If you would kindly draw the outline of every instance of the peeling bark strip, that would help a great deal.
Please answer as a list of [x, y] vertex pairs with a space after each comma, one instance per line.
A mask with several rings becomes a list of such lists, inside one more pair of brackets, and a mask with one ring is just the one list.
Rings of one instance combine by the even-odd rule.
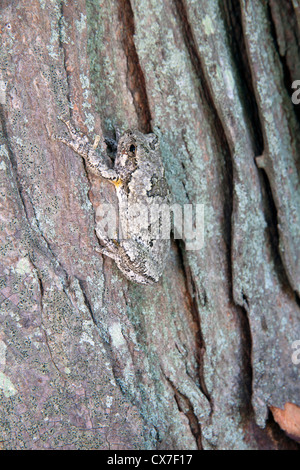
[[[211, 407], [213, 406], [209, 393], [205, 384], [204, 372], [203, 367], [203, 356], [205, 352], [205, 346], [204, 339], [202, 334], [199, 313], [201, 306], [199, 303], [199, 298], [197, 290], [187, 261], [184, 257], [182, 249], [178, 242], [178, 249], [184, 275], [186, 282], [186, 286], [187, 298], [191, 314], [196, 326], [195, 334], [196, 354], [196, 358], [198, 369], [198, 374], [199, 378], [200, 388], [202, 392], [206, 397], [210, 403]], [[206, 302], [205, 293], [203, 301]]]
[[[176, 9], [180, 19], [186, 46], [188, 50], [192, 64], [202, 84], [201, 88], [199, 87], [200, 92], [208, 105], [210, 113], [212, 113], [214, 126], [216, 126], [216, 135], [218, 136], [220, 148], [222, 148], [226, 162], [227, 176], [226, 186], [229, 194], [224, 199], [224, 219], [226, 223], [226, 228], [225, 232], [228, 245], [227, 253], [228, 269], [229, 291], [229, 297], [233, 303], [232, 282], [232, 240], [232, 232], [231, 221], [233, 206], [233, 182], [232, 153], [226, 132], [223, 125], [214, 96], [209, 87], [209, 78], [205, 73], [204, 69], [191, 25], [188, 19], [188, 14], [186, 9], [184, 0], [175, 0]], [[246, 406], [247, 412], [252, 413], [251, 399], [252, 391], [252, 365], [251, 361], [252, 349], [252, 344], [251, 331], [247, 311], [243, 306], [237, 309], [239, 313], [243, 333], [242, 338], [243, 360], [243, 366], [245, 381], [245, 397], [248, 397], [249, 402]], [[204, 383], [203, 368], [203, 359], [200, 362], [200, 375], [206, 396], [209, 396]], [[260, 135], [259, 123], [254, 123], [258, 130], [258, 134]], [[241, 67], [241, 73], [246, 73], [243, 67]], [[256, 110], [255, 99], [253, 109]], [[201, 310], [199, 304], [197, 310]], [[193, 297], [197, 294], [194, 292]]]
[[251, 77], [251, 70], [242, 27], [241, 8], [239, 0], [229, 0], [224, 3], [224, 15], [226, 23], [227, 35], [229, 43], [231, 47], [232, 56], [238, 71], [240, 78], [240, 98], [243, 103], [248, 115], [250, 128], [252, 133], [255, 155], [258, 156], [263, 153], [263, 141], [262, 130], [257, 103], [255, 97], [253, 85]]
[[139, 60], [134, 41], [135, 26], [134, 25], [134, 16], [130, 0], [118, 0], [118, 15], [120, 23], [120, 32], [121, 40], [127, 60], [127, 85], [131, 93], [138, 118], [139, 126], [139, 130], [144, 133], [148, 133], [152, 132], [151, 119], [151, 115], [147, 95], [145, 79]]
[[4, 138], [11, 164], [17, 188], [18, 188], [18, 193], [23, 206], [24, 212], [28, 220], [27, 209], [26, 211], [26, 206], [22, 192], [22, 187], [20, 183], [20, 176], [18, 175], [17, 168], [17, 161], [11, 147], [11, 144], [7, 129], [7, 123], [6, 123], [4, 107], [1, 103], [0, 106], [0, 115], [1, 127]]
[[[190, 59], [200, 83], [198, 90], [201, 97], [207, 104], [209, 109], [208, 114], [213, 114], [210, 118], [216, 129], [216, 136], [219, 140], [220, 147], [224, 149], [224, 153], [228, 154], [230, 160], [230, 150], [227, 138], [212, 95], [210, 87], [209, 81], [203, 69], [203, 60], [200, 55], [196, 43], [185, 5], [185, 0], [174, 0], [174, 2], [177, 14], [180, 20], [180, 25], [182, 29], [183, 37]], [[229, 169], [229, 174], [233, 173]], [[232, 187], [232, 183], [227, 186]]]
[[[270, 21], [270, 13], [266, 5], [249, 3], [241, 0], [243, 26], [252, 74], [253, 84], [263, 129], [264, 143], [264, 152], [262, 156], [256, 159], [259, 168], [263, 168], [268, 177], [277, 212], [279, 236], [279, 248], [289, 281], [293, 290], [300, 294], [300, 247], [299, 243], [300, 231], [300, 198], [297, 159], [300, 149], [299, 127], [296, 121], [292, 102], [285, 88], [284, 75], [284, 68], [281, 63], [280, 56], [276, 52], [272, 35], [272, 25]], [[261, 19], [258, 23], [254, 20], [257, 16]], [[269, 81], [269, 87], [262, 86]], [[269, 80], [269, 76], [274, 76], [273, 80]]]
[[67, 48], [65, 46], [63, 38], [63, 23], [65, 16], [64, 17], [65, 11], [65, 5], [64, 0], [60, 0], [60, 17], [58, 20], [59, 45], [62, 51], [63, 55], [63, 63], [66, 76], [67, 85], [67, 98], [70, 115], [72, 118], [73, 110], [73, 104], [71, 98], [70, 89], [71, 91], [70, 80], [70, 74], [68, 70], [69, 66], [70, 66], [69, 61]]
[[202, 450], [203, 448], [201, 442], [201, 427], [198, 421], [197, 417], [194, 412], [193, 407], [189, 399], [183, 395], [175, 388], [173, 384], [169, 380], [169, 382], [173, 389], [175, 398], [179, 411], [185, 414], [189, 422], [189, 425], [196, 442], [198, 450]]
[[196, 74], [200, 81], [198, 89], [200, 96], [207, 104], [207, 116], [215, 130], [215, 134], [219, 147], [224, 155], [226, 172], [226, 184], [224, 184], [224, 234], [227, 246], [226, 254], [227, 258], [228, 278], [230, 283], [229, 290], [229, 295], [232, 299], [232, 277], [231, 254], [231, 234], [232, 232], [231, 221], [233, 202], [233, 177], [232, 160], [230, 147], [226, 133], [212, 94], [208, 77], [204, 70], [203, 59], [200, 55], [185, 5], [185, 0], [174, 0], [176, 11], [180, 21], [180, 25], [182, 29], [183, 38], [189, 54], [190, 59]]

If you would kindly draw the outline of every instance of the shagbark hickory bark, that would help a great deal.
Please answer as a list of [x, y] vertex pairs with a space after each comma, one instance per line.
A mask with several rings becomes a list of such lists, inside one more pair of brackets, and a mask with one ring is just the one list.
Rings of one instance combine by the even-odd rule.
[[[266, 449], [297, 448], [299, 436], [299, 366], [292, 359], [294, 342], [300, 339], [299, 316], [299, 109], [291, 100], [293, 80], [300, 79], [299, 38], [299, 8], [294, 0], [229, 0], [225, 2], [190, 0], [96, 0], [15, 2], [3, 0], [0, 11], [1, 133], [0, 138], [1, 220], [0, 441], [3, 449], [79, 448], [86, 449]], [[92, 139], [98, 133], [105, 151], [104, 137], [113, 137], [114, 127], [135, 127], [146, 133], [154, 130], [159, 137], [167, 178], [176, 202], [205, 205], [205, 244], [203, 250], [187, 251], [184, 242], [173, 241], [167, 268], [159, 284], [149, 287], [134, 285], [123, 277], [112, 260], [96, 253], [95, 212], [101, 203], [115, 200], [114, 187], [88, 173], [81, 158], [48, 137], [65, 132], [57, 116], [67, 116]]]

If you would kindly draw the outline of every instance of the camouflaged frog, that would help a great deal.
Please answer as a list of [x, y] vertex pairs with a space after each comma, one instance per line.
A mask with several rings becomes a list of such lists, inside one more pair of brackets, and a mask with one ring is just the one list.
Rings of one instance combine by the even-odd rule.
[[[70, 122], [59, 118], [65, 123], [71, 138], [53, 136], [54, 139], [62, 142], [84, 158], [88, 170], [110, 182], [115, 186], [119, 204], [119, 220], [122, 233], [126, 233], [126, 238], [119, 234], [118, 240], [109, 238], [96, 227], [96, 231], [100, 244], [100, 252], [114, 260], [121, 271], [129, 280], [142, 284], [152, 284], [158, 281], [161, 276], [166, 263], [170, 245], [170, 231], [165, 238], [157, 237], [157, 231], [162, 218], [161, 214], [158, 209], [170, 203], [170, 192], [165, 178], [158, 139], [155, 134], [144, 134], [138, 131], [127, 130], [118, 138], [118, 142], [107, 139], [107, 145], [116, 152], [114, 162], [105, 154], [101, 154], [89, 141], [87, 136], [77, 131]], [[158, 215], [158, 219], [149, 219], [142, 227], [137, 229], [137, 214], [131, 207], [146, 209]]]

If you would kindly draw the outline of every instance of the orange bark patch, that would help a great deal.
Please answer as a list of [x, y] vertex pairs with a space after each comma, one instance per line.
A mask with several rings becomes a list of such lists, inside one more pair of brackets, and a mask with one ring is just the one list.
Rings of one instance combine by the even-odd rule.
[[296, 440], [300, 442], [300, 407], [292, 403], [287, 402], [284, 407], [284, 409], [274, 407], [270, 407], [275, 420], [282, 429], [291, 437]]

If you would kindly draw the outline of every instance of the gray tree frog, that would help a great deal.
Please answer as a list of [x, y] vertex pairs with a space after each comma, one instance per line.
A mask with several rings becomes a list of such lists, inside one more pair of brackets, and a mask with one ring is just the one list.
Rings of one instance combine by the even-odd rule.
[[115, 147], [116, 153], [114, 162], [105, 154], [100, 153], [89, 141], [87, 136], [77, 131], [69, 121], [59, 118], [65, 123], [71, 138], [53, 136], [54, 139], [62, 142], [84, 158], [88, 170], [114, 184], [118, 198], [119, 212], [119, 222], [122, 233], [127, 233], [125, 238], [119, 236], [117, 240], [109, 238], [95, 228], [100, 244], [100, 252], [114, 260], [121, 271], [128, 279], [134, 282], [148, 285], [157, 282], [162, 274], [170, 248], [170, 232], [164, 239], [155, 235], [154, 224], [161, 224], [161, 213], [158, 220], [152, 219], [138, 232], [136, 225], [136, 214], [132, 208], [147, 208], [157, 215], [161, 207], [170, 203], [170, 192], [165, 178], [158, 140], [156, 134], [144, 134], [136, 130], [128, 130], [119, 137], [117, 142], [106, 140], [107, 144], [111, 147]]

